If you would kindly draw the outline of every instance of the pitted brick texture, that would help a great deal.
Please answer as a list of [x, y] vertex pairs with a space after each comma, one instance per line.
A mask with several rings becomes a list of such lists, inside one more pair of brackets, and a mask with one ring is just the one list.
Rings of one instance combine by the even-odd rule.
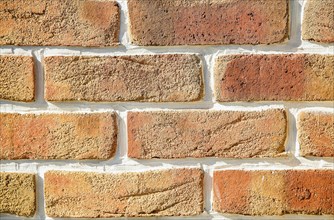
[[33, 61], [32, 57], [20, 56], [16, 56], [2, 55], [0, 58], [0, 99], [14, 101], [22, 101], [29, 102], [34, 100], [34, 92], [35, 87], [34, 82], [34, 70]]
[[258, 157], [271, 157], [276, 156], [283, 152], [287, 129], [287, 124], [285, 111], [281, 109], [274, 109], [270, 110], [248, 112], [236, 111], [159, 111], [137, 112], [129, 112], [127, 120], [128, 130], [128, 157], [144, 159], [161, 158], [209, 157], [245, 158]]
[[256, 171], [236, 170], [226, 170], [224, 171], [215, 171], [213, 179], [214, 202], [213, 209], [218, 212], [227, 213], [233, 213], [247, 215], [272, 215], [295, 214], [333, 214], [334, 194], [333, 195], [334, 187], [333, 180], [334, 170], [260, 170]]
[[316, 41], [317, 42], [330, 43], [334, 42], [334, 0], [307, 0], [305, 5], [303, 21], [302, 26], [302, 36], [304, 40]]
[[119, 8], [116, 1], [102, 0], [54, 0], [50, 1], [46, 0], [40, 0], [28, 2], [24, 0], [7, 0], [5, 1], [0, 1], [0, 45], [33, 45], [40, 46], [44, 45], [81, 46], [113, 46], [118, 44], [118, 38], [120, 26], [120, 17]]
[[15, 215], [30, 217], [34, 215], [36, 208], [36, 201], [35, 176], [34, 174], [20, 173], [12, 173], [0, 172], [0, 213], [14, 214]]
[[215, 91], [217, 100], [226, 102], [245, 101], [329, 101], [334, 100], [333, 83], [334, 85], [334, 56], [330, 55], [302, 54], [287, 54], [275, 55], [233, 55], [221, 56], [216, 60], [215, 69]]
[[142, 45], [198, 45], [221, 44], [270, 44], [284, 41], [288, 35], [288, 0], [277, 0], [273, 1], [263, 0], [254, 0], [250, 1], [238, 0], [133, 0], [128, 0], [128, 4], [130, 21], [130, 30], [133, 44]]
[[46, 57], [44, 61], [46, 74], [46, 99], [50, 101], [71, 101], [75, 100], [112, 102], [117, 101], [167, 102], [182, 102], [195, 101], [201, 99], [203, 95], [203, 90], [202, 67], [201, 60], [196, 55], [168, 54], [164, 55], [148, 55], [105, 57]]
[[171, 170], [162, 170], [134, 173], [108, 174], [97, 173], [49, 171], [45, 175], [45, 206], [47, 215], [51, 217], [84, 217], [88, 218], [103, 217], [119, 217], [123, 216], [132, 217], [165, 216], [178, 216], [197, 215], [203, 212], [203, 172], [199, 169], [175, 169]]
[[108, 159], [112, 157], [116, 151], [117, 139], [117, 125], [115, 113], [86, 113], [32, 114], [0, 113], [0, 159], [10, 160], [19, 159]]
[[298, 130], [298, 138], [300, 146], [300, 154], [303, 156], [333, 157], [334, 157], [334, 114], [327, 112], [301, 112], [298, 116], [298, 122], [297, 126]]

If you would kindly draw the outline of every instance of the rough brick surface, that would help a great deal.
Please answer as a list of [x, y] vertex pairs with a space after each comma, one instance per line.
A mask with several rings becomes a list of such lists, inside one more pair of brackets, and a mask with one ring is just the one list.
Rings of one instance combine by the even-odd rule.
[[34, 101], [34, 72], [33, 61], [32, 57], [16, 56], [0, 56], [0, 99], [15, 101]]
[[254, 0], [250, 1], [238, 0], [166, 0], [128, 0], [128, 4], [130, 21], [130, 27], [132, 42], [141, 45], [194, 45], [217, 44], [269, 44], [283, 41], [287, 38], [288, 32], [288, 0], [277, 0], [273, 1], [263, 0]]
[[136, 101], [159, 102], [169, 102], [192, 101], [199, 100], [203, 95], [202, 65], [200, 59], [194, 55], [188, 55], [173, 54], [169, 55], [160, 55], [128, 56], [106, 57], [46, 57], [44, 61], [46, 73], [46, 99], [50, 101], [69, 101], [74, 100], [97, 101]]
[[107, 159], [112, 157], [116, 151], [117, 139], [117, 128], [116, 115], [113, 113], [91, 113], [87, 114], [83, 113], [53, 114], [28, 114], [0, 113], [0, 159], [12, 160], [15, 159]]
[[269, 170], [257, 171], [233, 170], [227, 170], [223, 171], [214, 171], [214, 184], [213, 188], [214, 194], [214, 203], [213, 207], [215, 211], [226, 213], [234, 213], [248, 215], [271, 215], [294, 214], [300, 213], [305, 214], [334, 214], [333, 208], [334, 200], [334, 184], [333, 180], [334, 170], [277, 170], [273, 171]]
[[35, 174], [15, 173], [10, 173], [0, 172], [0, 213], [5, 213], [17, 215], [22, 216], [33, 216], [35, 212], [36, 208], [35, 181]]
[[174, 158], [197, 157], [227, 157], [236, 158], [265, 157], [276, 156], [284, 151], [284, 144], [286, 136], [286, 127], [287, 125], [285, 111], [281, 109], [274, 109], [270, 110], [248, 112], [236, 111], [167, 111], [129, 112], [127, 120], [128, 130], [128, 157], [144, 159], [157, 158]]
[[305, 6], [302, 27], [302, 36], [304, 40], [307, 40], [327, 43], [334, 42], [334, 0], [308, 0]]
[[222, 56], [217, 59], [215, 66], [215, 90], [217, 101], [277, 101], [281, 100], [292, 101], [325, 101], [334, 100], [333, 83], [334, 85], [334, 56], [329, 55], [293, 54], [285, 55], [234, 55]]
[[32, 2], [28, 2], [24, 0], [8, 0], [4, 1], [0, 1], [0, 45], [47, 45], [90, 46], [112, 46], [118, 44], [118, 39], [120, 22], [119, 7], [115, 1], [104, 0], [100, 1], [96, 0], [39, 0]]
[[314, 112], [301, 112], [298, 116], [298, 122], [297, 126], [298, 130], [298, 138], [300, 146], [300, 154], [303, 156], [309, 156], [330, 157], [334, 157], [334, 113]]
[[147, 216], [173, 216], [196, 215], [203, 212], [203, 172], [199, 169], [176, 169], [174, 170], [165, 170], [136, 173], [108, 174], [104, 174], [79, 172], [64, 172], [50, 171], [45, 174], [45, 206], [47, 215], [53, 217], [83, 217], [92, 218], [96, 217]]

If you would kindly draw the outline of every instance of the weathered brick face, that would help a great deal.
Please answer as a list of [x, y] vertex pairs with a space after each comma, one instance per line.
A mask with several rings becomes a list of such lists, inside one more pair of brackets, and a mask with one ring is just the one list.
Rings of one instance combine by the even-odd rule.
[[129, 112], [127, 121], [128, 129], [128, 156], [141, 159], [162, 158], [208, 157], [250, 158], [251, 157], [272, 157], [276, 156], [284, 151], [284, 144], [286, 136], [286, 116], [284, 110], [279, 109], [254, 112], [226, 111], [160, 111], [138, 112]]
[[215, 92], [217, 100], [226, 102], [237, 101], [327, 101], [334, 100], [333, 84], [334, 84], [334, 55], [295, 54], [283, 55], [272, 55], [233, 55], [221, 56], [216, 60], [215, 69]]
[[12, 173], [0, 172], [0, 213], [14, 214], [20, 216], [32, 217], [35, 213], [36, 209], [36, 190], [35, 175], [26, 173]]
[[146, 217], [153, 216], [178, 216], [197, 215], [203, 212], [203, 172], [199, 169], [176, 169], [172, 170], [163, 170], [135, 173], [110, 174], [77, 172], [62, 172], [50, 171], [45, 174], [45, 186], [46, 212], [49, 217], [84, 217], [88, 218], [103, 217], [118, 217], [125, 216], [129, 217], [138, 216]]
[[308, 0], [305, 5], [303, 21], [302, 26], [302, 36], [304, 40], [316, 41], [317, 42], [329, 43], [334, 42], [334, 1], [330, 0]]
[[74, 46], [112, 46], [118, 44], [118, 40], [120, 21], [119, 7], [115, 1], [110, 1], [104, 0], [100, 1], [94, 0], [38, 0], [33, 2], [29, 2], [22, 0], [7, 0], [5, 1], [0, 1], [0, 45], [51, 45]]
[[24, 56], [16, 56], [2, 55], [0, 58], [0, 100], [22, 101], [29, 102], [34, 100], [35, 94], [34, 96], [35, 90], [34, 92], [35, 87], [34, 82], [34, 66], [32, 57]]
[[107, 101], [111, 102], [118, 101], [168, 102], [181, 102], [196, 101], [201, 99], [203, 95], [202, 65], [200, 58], [194, 55], [186, 55], [172, 54], [170, 55], [159, 55], [103, 57], [46, 57], [44, 61], [46, 68], [46, 99], [50, 101], [71, 101], [75, 100], [96, 101]]
[[130, 30], [133, 43], [140, 45], [197, 45], [220, 44], [270, 44], [284, 41], [288, 35], [288, 0], [277, 0], [273, 1], [257, 0], [248, 1], [240, 0], [215, 0], [211, 1], [201, 0], [194, 0], [190, 1], [182, 0], [128, 0], [128, 4], [130, 21]]
[[17, 159], [108, 159], [112, 157], [116, 151], [117, 137], [117, 128], [116, 115], [113, 113], [94, 113], [86, 114], [82, 113], [60, 114], [28, 114], [0, 113], [0, 159], [10, 160]]
[[301, 155], [304, 156], [330, 157], [334, 157], [334, 114], [327, 112], [301, 112], [298, 117], [298, 122], [297, 126], [298, 130], [298, 138], [300, 146]]
[[333, 180], [334, 170], [264, 170], [260, 171], [234, 170], [225, 170], [223, 171], [215, 171], [213, 187], [214, 195], [214, 210], [225, 213], [232, 213], [248, 215], [277, 215], [298, 213], [303, 214], [333, 214], [334, 188]]

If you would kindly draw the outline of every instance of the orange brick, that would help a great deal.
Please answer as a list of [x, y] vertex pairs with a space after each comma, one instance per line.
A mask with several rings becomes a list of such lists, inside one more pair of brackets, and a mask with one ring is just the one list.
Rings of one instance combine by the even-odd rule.
[[211, 1], [203, 0], [193, 0], [189, 1], [181, 0], [128, 0], [128, 4], [130, 21], [130, 27], [132, 42], [139, 45], [197, 45], [220, 44], [270, 44], [284, 41], [288, 35], [288, 31], [289, 9], [287, 0], [278, 0], [272, 1], [254, 0], [250, 1], [240, 0], [215, 0]]
[[51, 217], [74, 217], [95, 218], [100, 217], [104, 218], [125, 216], [130, 217], [171, 216], [180, 216], [197, 215], [203, 212], [203, 172], [199, 169], [173, 169], [169, 170], [159, 170], [146, 172], [113, 174], [97, 173], [49, 171], [45, 175], [45, 207], [47, 215]]
[[273, 157], [278, 155], [284, 151], [284, 145], [286, 137], [286, 130], [287, 124], [285, 111], [281, 109], [274, 109], [262, 111], [200, 111], [196, 110], [192, 111], [158, 111], [136, 112], [129, 112], [127, 120], [128, 130], [128, 156], [141, 159], [164, 158], [208, 157], [246, 158], [257, 157]]
[[112, 157], [116, 151], [117, 139], [117, 128], [116, 115], [113, 113], [86, 113], [34, 114], [0, 113], [0, 159], [10, 160], [19, 159], [108, 159]]
[[334, 82], [334, 56], [330, 55], [300, 54], [288, 54], [272, 55], [232, 55], [222, 56], [217, 59], [215, 66], [215, 92], [217, 100], [226, 102], [243, 101], [327, 101], [334, 100], [333, 86]]
[[119, 7], [115, 1], [103, 0], [102, 1], [96, 0], [54, 0], [50, 1], [46, 0], [37, 0], [28, 2], [24, 0], [8, 0], [4, 1], [0, 1], [0, 45], [33, 45], [40, 46], [44, 45], [79, 46], [113, 46], [118, 45], [119, 40], [120, 18]]
[[259, 170], [255, 171], [237, 170], [226, 170], [222, 171], [215, 171], [213, 183], [214, 199], [213, 207], [215, 211], [226, 213], [231, 213], [247, 215], [271, 215], [294, 214], [333, 214], [334, 190], [333, 178], [334, 170]]
[[22, 101], [29, 102], [34, 100], [34, 91], [35, 87], [34, 82], [34, 70], [33, 61], [32, 57], [18, 56], [8, 56], [2, 55], [0, 58], [0, 99], [14, 101]]

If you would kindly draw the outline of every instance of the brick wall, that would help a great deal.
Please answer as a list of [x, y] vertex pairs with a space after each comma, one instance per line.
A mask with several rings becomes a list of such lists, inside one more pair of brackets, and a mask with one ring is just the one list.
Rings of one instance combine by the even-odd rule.
[[330, 0], [163, 0], [40, 0], [36, 1], [2, 0], [0, 7], [0, 219], [104, 218], [127, 217], [173, 219], [332, 219], [334, 214], [334, 22], [334, 2]]

